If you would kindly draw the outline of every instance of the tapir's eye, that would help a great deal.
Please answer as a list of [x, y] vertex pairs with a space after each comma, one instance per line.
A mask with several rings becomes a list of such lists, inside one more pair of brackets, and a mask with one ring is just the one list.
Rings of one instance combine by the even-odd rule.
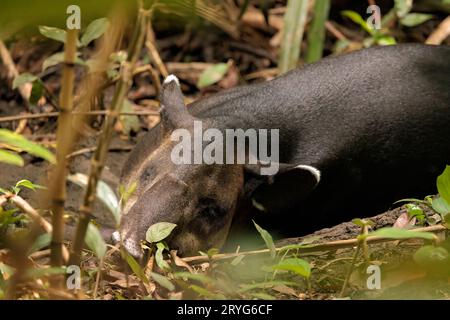
[[219, 218], [225, 216], [226, 212], [226, 211], [223, 207], [219, 206], [215, 200], [210, 198], [200, 198], [199, 201], [199, 212], [202, 217], [204, 217], [208, 219], [212, 219]]

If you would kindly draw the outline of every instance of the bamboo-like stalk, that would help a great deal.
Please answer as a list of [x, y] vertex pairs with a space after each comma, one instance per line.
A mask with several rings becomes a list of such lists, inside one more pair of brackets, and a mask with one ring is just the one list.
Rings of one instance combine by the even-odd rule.
[[[77, 49], [78, 29], [67, 30], [64, 58], [64, 64], [62, 76], [62, 83], [60, 97], [60, 114], [58, 118], [57, 139], [57, 151], [56, 149], [57, 164], [53, 172], [53, 182], [50, 189], [52, 217], [52, 224], [53, 228], [51, 246], [51, 256], [50, 258], [52, 267], [58, 267], [62, 266], [63, 262], [62, 252], [63, 248], [64, 226], [64, 207], [66, 196], [66, 177], [67, 167], [66, 156], [70, 151], [70, 146], [68, 142], [70, 135], [71, 112], [73, 107], [73, 92], [75, 75], [74, 70]], [[58, 275], [52, 283], [54, 288], [61, 288], [63, 277]]]
[[281, 74], [296, 67], [300, 57], [300, 47], [302, 42], [304, 30], [306, 22], [308, 9], [308, 0], [288, 0], [287, 10], [284, 18], [283, 35], [283, 40], [281, 45], [278, 66]]
[[325, 24], [327, 20], [329, 15], [330, 5], [330, 0], [315, 0], [314, 4], [313, 15], [313, 19], [311, 23], [311, 27], [309, 29], [307, 38], [308, 42], [308, 46], [306, 58], [306, 63], [311, 63], [320, 60], [322, 57], [325, 38]]
[[91, 161], [90, 173], [86, 190], [82, 205], [80, 209], [80, 215], [77, 226], [75, 237], [71, 251], [70, 264], [80, 264], [81, 254], [88, 225], [90, 221], [91, 217], [92, 206], [95, 199], [97, 185], [101, 175], [105, 162], [107, 153], [112, 136], [114, 124], [121, 110], [125, 96], [131, 86], [132, 80], [132, 72], [144, 43], [146, 22], [148, 18], [148, 13], [141, 8], [131, 44], [128, 51], [128, 56], [127, 60], [122, 67], [120, 80], [117, 83], [113, 100], [111, 104], [109, 116], [105, 120], [103, 127], [103, 131], [98, 144], [98, 147]]

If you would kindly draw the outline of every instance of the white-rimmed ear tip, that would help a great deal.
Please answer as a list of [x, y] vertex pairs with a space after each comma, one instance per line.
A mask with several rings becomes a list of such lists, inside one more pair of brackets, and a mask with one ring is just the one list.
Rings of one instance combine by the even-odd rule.
[[316, 179], [318, 184], [320, 182], [321, 176], [321, 172], [317, 168], [307, 165], [299, 165], [295, 167], [298, 168], [306, 170], [310, 172]]
[[165, 79], [163, 83], [166, 84], [167, 84], [174, 81], [178, 86], [180, 85], [179, 80], [175, 75], [171, 74], [169, 75], [165, 78]]

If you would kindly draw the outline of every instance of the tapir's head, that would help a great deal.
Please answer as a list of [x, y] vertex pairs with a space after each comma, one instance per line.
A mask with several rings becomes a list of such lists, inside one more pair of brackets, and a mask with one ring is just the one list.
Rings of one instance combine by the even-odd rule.
[[[198, 133], [195, 124], [201, 122], [203, 131], [224, 125], [210, 120], [198, 119], [189, 113], [185, 105], [177, 78], [169, 76], [163, 84], [160, 100], [161, 106], [161, 123], [147, 134], [134, 149], [123, 169], [121, 183], [126, 187], [136, 183], [137, 188], [125, 204], [121, 220], [120, 237], [129, 253], [139, 258], [142, 254], [141, 244], [149, 227], [157, 222], [170, 222], [177, 225], [168, 240], [170, 248], [177, 249], [181, 255], [194, 254], [199, 250], [206, 250], [213, 247], [220, 247], [226, 239], [236, 208], [244, 186], [244, 164], [219, 164], [206, 161], [196, 161], [198, 149], [194, 145], [188, 153], [187, 161], [180, 163], [179, 159], [180, 153], [180, 137], [190, 136], [193, 140]], [[280, 167], [277, 181], [272, 179], [272, 185], [276, 188], [260, 188], [259, 194], [262, 199], [268, 199], [272, 196], [278, 197], [272, 203], [283, 203], [283, 197], [298, 189], [290, 182], [303, 180], [314, 187], [318, 180], [318, 173], [310, 170], [305, 170], [305, 166], [288, 166], [288, 171]], [[224, 155], [235, 150], [225, 150]], [[195, 144], [188, 140], [188, 147]], [[188, 149], [182, 149], [183, 157]]]
[[[121, 220], [120, 235], [127, 250], [133, 255], [139, 257], [141, 253], [141, 243], [145, 238], [146, 232], [151, 225], [160, 222], [171, 222], [177, 225], [168, 240], [171, 248], [178, 249], [181, 254], [195, 253], [199, 250], [221, 246], [225, 240], [234, 214], [236, 204], [243, 185], [243, 166], [234, 165], [194, 163], [195, 151], [191, 148], [191, 162], [181, 164], [172, 156], [181, 154], [175, 148], [180, 145], [180, 141], [172, 141], [177, 133], [190, 135], [194, 140], [193, 123], [198, 120], [188, 112], [177, 79], [172, 75], [164, 81], [160, 98], [161, 108], [161, 123], [144, 137], [132, 153], [122, 172], [122, 184], [130, 186], [136, 182], [137, 188], [125, 205]], [[213, 125], [202, 120], [203, 129]]]

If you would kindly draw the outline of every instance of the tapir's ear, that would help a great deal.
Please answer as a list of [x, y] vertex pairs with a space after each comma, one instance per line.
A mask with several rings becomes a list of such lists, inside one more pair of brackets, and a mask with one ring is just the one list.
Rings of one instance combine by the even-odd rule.
[[301, 165], [279, 164], [279, 169], [277, 173], [271, 176], [262, 176], [258, 174], [259, 170], [256, 166], [246, 166], [246, 171], [252, 176], [258, 180], [258, 184], [253, 182], [253, 190], [248, 194], [257, 208], [264, 211], [276, 211], [289, 205], [293, 205], [302, 201], [309, 196], [319, 183], [321, 178], [321, 173], [317, 168], [307, 165]]
[[184, 103], [184, 99], [181, 90], [178, 78], [173, 75], [169, 75], [164, 81], [162, 87], [160, 98], [161, 110], [161, 117], [164, 128], [169, 130], [173, 129], [186, 127], [190, 123], [192, 122], [193, 117], [189, 113]]

